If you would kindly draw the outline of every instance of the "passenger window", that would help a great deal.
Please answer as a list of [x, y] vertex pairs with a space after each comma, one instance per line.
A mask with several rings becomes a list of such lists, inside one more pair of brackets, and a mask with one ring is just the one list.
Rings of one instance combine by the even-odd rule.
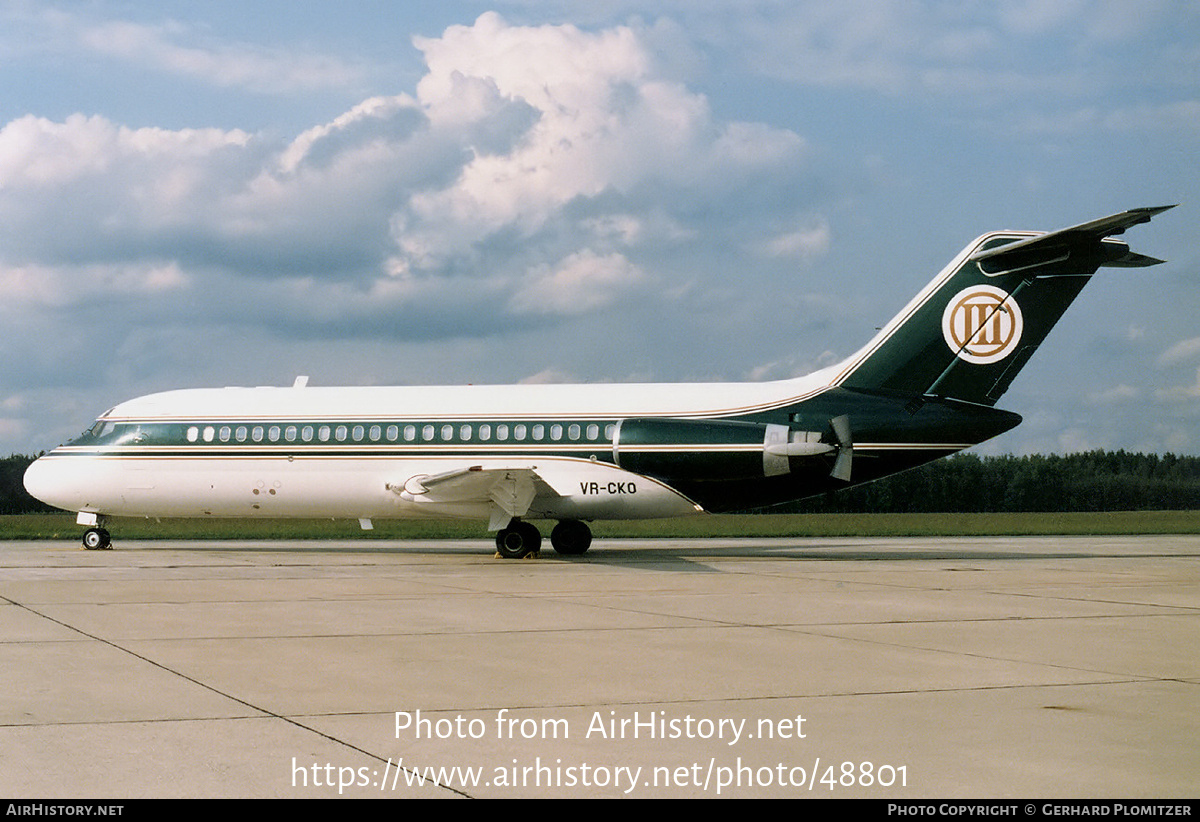
[[348, 428], [343, 425], [338, 425], [335, 430], [335, 439], [339, 442], [343, 442], [347, 439], [348, 433]]
[[430, 441], [434, 439], [435, 431], [435, 426], [428, 424], [422, 427], [422, 439], [425, 441]]
[[199, 431], [198, 427], [192, 426], [187, 429], [186, 437], [188, 442], [197, 442], [199, 435]]
[[472, 425], [463, 424], [460, 428], [459, 434], [462, 441], [470, 441], [472, 433]]
[[204, 442], [212, 442], [214, 438], [215, 434], [215, 430], [212, 426], [204, 427], [203, 436]]
[[330, 427], [326, 425], [321, 425], [318, 430], [318, 439], [322, 442], [328, 442], [331, 435], [331, 431]]
[[569, 439], [574, 441], [579, 440], [581, 432], [581, 427], [577, 424], [571, 424], [568, 429], [568, 433]]
[[297, 435], [297, 426], [288, 426], [285, 430], [285, 439], [289, 442], [295, 442]]
[[363, 439], [365, 432], [364, 426], [360, 425], [355, 425], [352, 431], [352, 437], [356, 443]]
[[304, 426], [301, 430], [301, 437], [304, 442], [311, 442], [314, 434], [314, 430], [312, 426]]
[[605, 438], [610, 441], [614, 438], [616, 425], [614, 424], [607, 424], [605, 427]]
[[415, 440], [416, 436], [416, 427], [413, 425], [406, 425], [404, 429], [404, 437], [405, 441], [411, 441]]
[[486, 441], [490, 439], [491, 435], [491, 426], [487, 424], [484, 424], [479, 426], [479, 436], [481, 440]]
[[264, 432], [264, 428], [261, 426], [255, 426], [252, 431], [251, 436], [254, 442], [260, 442], [263, 440]]
[[540, 441], [544, 438], [545, 430], [545, 426], [541, 424], [535, 424], [532, 428], [532, 436], [534, 440]]
[[444, 441], [449, 441], [453, 439], [453, 426], [448, 424], [442, 426], [441, 431], [441, 439]]
[[397, 425], [389, 425], [386, 432], [388, 441], [395, 442], [399, 436], [399, 430]]
[[509, 436], [509, 426], [505, 424], [501, 424], [497, 426], [496, 433], [498, 439], [505, 442]]
[[526, 425], [522, 424], [518, 424], [514, 426], [514, 438], [518, 441], [523, 441], [526, 437]]
[[219, 439], [223, 442], [227, 442], [231, 439], [232, 432], [231, 428], [227, 426], [220, 427], [219, 435]]
[[272, 442], [276, 442], [280, 439], [281, 430], [279, 426], [271, 426], [268, 430], [268, 439]]
[[245, 442], [248, 435], [248, 431], [247, 427], [243, 426], [238, 426], [235, 432], [235, 437], [238, 442]]
[[380, 425], [372, 425], [369, 432], [369, 438], [374, 442], [379, 442], [382, 433]]
[[550, 429], [550, 433], [551, 439], [557, 441], [561, 439], [563, 432], [563, 426], [559, 424], [553, 424]]
[[586, 432], [588, 440], [596, 440], [599, 435], [599, 426], [596, 424], [588, 424]]

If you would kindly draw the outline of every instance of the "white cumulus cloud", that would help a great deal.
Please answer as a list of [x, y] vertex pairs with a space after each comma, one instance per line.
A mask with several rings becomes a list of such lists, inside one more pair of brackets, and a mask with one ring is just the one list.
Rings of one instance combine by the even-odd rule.
[[619, 254], [598, 255], [587, 249], [570, 256], [554, 266], [544, 265], [529, 273], [512, 299], [511, 306], [519, 313], [551, 313], [565, 315], [586, 313], [613, 304], [646, 281], [646, 274]]
[[433, 123], [466, 123], [479, 107], [473, 96], [460, 93], [471, 81], [493, 87], [499, 99], [519, 101], [536, 113], [509, 152], [476, 154], [451, 185], [414, 196], [405, 218], [395, 225], [398, 243], [414, 264], [431, 265], [505, 229], [529, 236], [548, 225], [573, 201], [611, 194], [633, 198], [643, 188], [666, 186], [684, 190], [709, 184], [710, 176], [742, 178], [750, 170], [796, 162], [803, 144], [796, 134], [758, 124], [716, 124], [705, 98], [656, 74], [653, 56], [630, 28], [620, 27], [590, 34], [572, 26], [512, 27], [490, 12], [471, 26], [452, 26], [441, 39], [416, 39], [430, 70], [418, 85], [418, 95]]

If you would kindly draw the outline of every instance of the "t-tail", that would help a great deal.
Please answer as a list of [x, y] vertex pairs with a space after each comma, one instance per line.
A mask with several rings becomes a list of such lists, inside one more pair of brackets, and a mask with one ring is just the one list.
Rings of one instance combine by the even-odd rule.
[[911, 396], [914, 410], [925, 398], [953, 399], [992, 407], [1084, 286], [1100, 266], [1143, 267], [1164, 261], [1132, 252], [1126, 243], [1111, 238], [1174, 206], [1135, 209], [1051, 233], [999, 232], [984, 235], [967, 247], [863, 349], [846, 361], [833, 383], [845, 388], [898, 393]]

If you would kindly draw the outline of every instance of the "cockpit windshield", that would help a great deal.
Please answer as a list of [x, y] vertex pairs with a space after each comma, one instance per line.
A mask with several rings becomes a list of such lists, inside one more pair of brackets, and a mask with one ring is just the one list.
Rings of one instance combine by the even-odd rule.
[[95, 438], [99, 438], [110, 434], [115, 430], [116, 424], [107, 420], [103, 417], [100, 417], [91, 428], [84, 432], [85, 436], [89, 436]]
[[97, 438], [106, 435], [111, 434], [115, 428], [115, 424], [107, 419], [115, 408], [110, 408], [99, 416], [93, 425], [81, 434], [81, 438]]
[[109, 419], [107, 411], [88, 429], [69, 444], [77, 446], [122, 446], [139, 445], [152, 442], [169, 442], [182, 437], [182, 426], [171, 424], [153, 424]]

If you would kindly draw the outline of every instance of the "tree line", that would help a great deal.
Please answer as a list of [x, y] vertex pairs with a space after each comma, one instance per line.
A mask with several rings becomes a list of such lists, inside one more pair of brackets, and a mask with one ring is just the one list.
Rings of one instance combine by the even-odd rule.
[[980, 512], [1068, 512], [1200, 509], [1200, 457], [1095, 450], [1075, 454], [982, 457], [972, 454], [958, 454], [872, 483], [787, 505], [784, 510], [801, 513], [881, 513], [904, 512], [939, 513]]
[[0, 460], [0, 514], [13, 514], [47, 512], [54, 510], [34, 498], [25, 490], [22, 479], [26, 467], [33, 461], [34, 457], [13, 454]]
[[[1200, 457], [1132, 453], [1121, 451], [1087, 451], [1077, 454], [982, 457], [972, 454], [959, 454], [870, 484], [770, 509], [775, 512], [817, 513], [966, 512], [1047, 512], [1149, 510], [1200, 510]], [[26, 493], [21, 476], [34, 457], [14, 455], [0, 459], [0, 515], [54, 511]]]

